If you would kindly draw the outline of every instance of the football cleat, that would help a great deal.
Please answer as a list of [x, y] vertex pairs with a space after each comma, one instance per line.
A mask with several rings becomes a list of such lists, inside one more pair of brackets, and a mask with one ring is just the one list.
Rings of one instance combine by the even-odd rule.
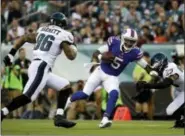
[[58, 127], [71, 128], [75, 126], [77, 124], [75, 122], [69, 121], [67, 119], [66, 120], [64, 116], [60, 115], [56, 115], [54, 119], [54, 125]]
[[184, 120], [178, 120], [180, 121], [175, 121], [175, 126], [174, 124], [173, 128], [185, 128], [185, 124]]
[[100, 128], [104, 128], [111, 127], [112, 123], [113, 122], [107, 119], [103, 119], [99, 125]]
[[5, 117], [5, 114], [4, 116], [3, 111], [1, 111], [1, 123]]

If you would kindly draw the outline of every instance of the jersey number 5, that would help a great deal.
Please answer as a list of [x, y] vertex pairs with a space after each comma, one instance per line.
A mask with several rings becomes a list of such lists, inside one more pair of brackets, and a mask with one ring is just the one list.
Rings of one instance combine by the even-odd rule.
[[52, 43], [55, 39], [56, 38], [52, 35], [46, 35], [42, 33], [38, 36], [36, 46], [35, 45], [34, 50], [40, 49], [42, 51], [49, 51], [49, 50], [51, 47]]
[[115, 69], [118, 69], [121, 65], [121, 64], [123, 61], [124, 60], [118, 57], [114, 57], [116, 58], [114, 60], [112, 64], [111, 62], [111, 66]]

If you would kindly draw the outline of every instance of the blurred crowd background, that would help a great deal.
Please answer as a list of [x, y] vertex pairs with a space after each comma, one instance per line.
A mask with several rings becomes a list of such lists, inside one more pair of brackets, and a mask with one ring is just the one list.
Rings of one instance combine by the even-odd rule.
[[[86, 46], [90, 44], [101, 44], [106, 43], [107, 38], [110, 36], [120, 35], [123, 29], [129, 27], [137, 30], [139, 36], [139, 40], [136, 46], [140, 47], [144, 44], [154, 44], [160, 48], [160, 44], [167, 43], [184, 43], [185, 22], [184, 5], [185, 0], [149, 0], [109, 1], [95, 0], [91, 1], [75, 0], [65, 1], [67, 0], [58, 0], [52, 1], [48, 0], [1, 0], [1, 41], [4, 46], [12, 46], [12, 45], [16, 39], [25, 34], [37, 31], [38, 27], [48, 24], [49, 16], [54, 12], [59, 11], [64, 13], [69, 18], [69, 24], [67, 29], [73, 33], [77, 44], [81, 43]], [[19, 57], [15, 61], [14, 65], [10, 67], [5, 67], [1, 68], [1, 73], [2, 101], [1, 106], [3, 106], [17, 96], [21, 94], [28, 79], [27, 72], [30, 62], [27, 58], [25, 49], [21, 48], [18, 53]], [[32, 104], [30, 104], [14, 112], [8, 117], [13, 118], [23, 118], [27, 119], [42, 118], [53, 118], [56, 108], [56, 91], [46, 87], [37, 100]], [[106, 107], [106, 103], [108, 96], [103, 88], [99, 88], [90, 98], [88, 102], [82, 101], [75, 102], [66, 113], [67, 119], [100, 119]], [[136, 102], [136, 112], [139, 117], [144, 117], [144, 119], [152, 119], [153, 106], [154, 104], [152, 94], [147, 94], [151, 96], [144, 101], [139, 99], [134, 98]], [[184, 69], [184, 56], [179, 58], [175, 50], [171, 55], [173, 61]], [[73, 84], [73, 91], [82, 91], [85, 81], [79, 80]], [[138, 67], [136, 67], [133, 73], [133, 77], [136, 82], [140, 78], [141, 74], [143, 78], [143, 71]], [[122, 106], [124, 105], [120, 97], [116, 107]], [[145, 56], [149, 62], [150, 56], [146, 51]], [[144, 71], [145, 78], [148, 82], [150, 79]], [[144, 115], [140, 115], [142, 111]]]
[[125, 27], [130, 27], [136, 29], [140, 37], [139, 38], [138, 47], [145, 43], [155, 43], [178, 42], [183, 42], [183, 34], [185, 30], [184, 13], [184, 0], [147, 0], [111, 1], [95, 0], [91, 1], [75, 0], [68, 1], [60, 0], [51, 1], [43, 0], [1, 0], [1, 20], [2, 24], [1, 37], [1, 41], [6, 43], [12, 42], [17, 38], [22, 35], [26, 33], [30, 33], [37, 30], [37, 28], [47, 22], [51, 13], [58, 11], [63, 12], [69, 19], [69, 24], [68, 28], [74, 33], [75, 39], [77, 43], [82, 43], [87, 44], [96, 43], [101, 44], [105, 42], [109, 36], [115, 35], [119, 35]]

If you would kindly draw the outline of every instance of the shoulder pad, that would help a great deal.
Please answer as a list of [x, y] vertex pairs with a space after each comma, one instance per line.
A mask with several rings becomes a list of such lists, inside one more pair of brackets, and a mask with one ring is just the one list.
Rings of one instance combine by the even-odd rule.
[[109, 37], [107, 41], [107, 45], [109, 46], [116, 41], [121, 40], [116, 36], [113, 36]]
[[163, 77], [165, 78], [170, 76], [174, 74], [175, 72], [176, 74], [177, 68], [176, 64], [172, 63], [168, 63], [167, 69], [166, 67], [163, 72]]
[[62, 33], [61, 36], [62, 36], [64, 40], [62, 41], [66, 41], [72, 44], [73, 42], [74, 44], [74, 37], [71, 32], [65, 31], [65, 33]]

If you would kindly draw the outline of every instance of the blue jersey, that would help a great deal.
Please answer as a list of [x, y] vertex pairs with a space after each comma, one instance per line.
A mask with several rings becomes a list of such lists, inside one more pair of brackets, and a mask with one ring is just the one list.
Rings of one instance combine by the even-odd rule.
[[103, 61], [101, 61], [101, 65], [100, 63], [101, 68], [105, 73], [110, 75], [119, 76], [120, 74], [125, 68], [129, 63], [140, 59], [143, 55], [143, 52], [138, 48], [134, 48], [132, 49], [128, 52], [124, 52], [120, 49], [122, 48], [121, 46], [121, 42], [119, 38], [117, 37], [110, 37], [107, 42], [108, 48], [109, 48], [109, 52], [112, 52], [115, 57], [114, 61], [112, 62], [114, 63], [107, 63]]

